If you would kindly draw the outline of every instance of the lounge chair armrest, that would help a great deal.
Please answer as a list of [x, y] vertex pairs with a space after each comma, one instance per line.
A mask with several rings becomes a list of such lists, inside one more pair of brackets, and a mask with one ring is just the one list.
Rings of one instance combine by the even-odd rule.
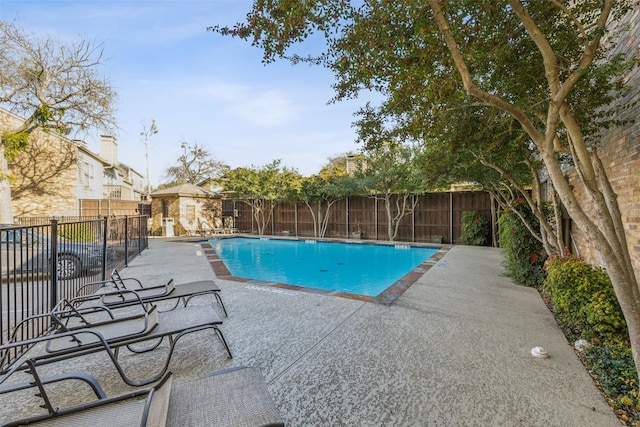
[[104, 287], [108, 285], [116, 285], [114, 281], [111, 279], [106, 279], [108, 280], [95, 281], [83, 284], [77, 291], [76, 291], [74, 299], [76, 297], [82, 296], [83, 291], [88, 288], [92, 287], [96, 287], [95, 288], [92, 292], [92, 293], [99, 289]]
[[[23, 329], [33, 327], [33, 322], [43, 322], [47, 320], [43, 320], [50, 317], [50, 313], [43, 313], [45, 314], [33, 315], [28, 317], [20, 321], [13, 330], [8, 340], [4, 344], [0, 345], [0, 373], [4, 373], [7, 367], [11, 366], [12, 362], [5, 366], [5, 364], [10, 358], [12, 354], [12, 350], [16, 352], [26, 351], [29, 344], [22, 339], [17, 338], [25, 335]], [[51, 331], [51, 321], [44, 332], [45, 334]]]
[[[78, 380], [84, 382], [89, 385], [98, 399], [102, 399], [107, 397], [106, 393], [94, 376], [87, 372], [75, 371], [42, 378], [41, 376], [35, 377], [36, 383], [34, 381], [30, 381], [12, 384], [0, 387], [0, 394], [7, 394], [12, 392], [24, 390], [41, 385], [46, 385], [54, 383], [61, 382], [68, 380]], [[33, 365], [30, 369], [36, 369]]]
[[122, 289], [123, 288], [127, 288], [126, 283], [125, 285], [125, 280], [136, 283], [139, 288], [143, 288], [144, 287], [141, 282], [137, 279], [133, 278], [122, 278], [120, 274], [117, 269], [114, 269], [111, 274], [111, 278], [118, 288]]
[[126, 278], [121, 278], [122, 282], [126, 283], [126, 281], [135, 283], [139, 288], [144, 288], [140, 280], [137, 279], [132, 277], [128, 277]]
[[[114, 351], [111, 346], [100, 332], [90, 328], [83, 328], [70, 331], [64, 331], [40, 336], [35, 338], [4, 344], [0, 347], [0, 353], [17, 347], [26, 346], [31, 347], [38, 344], [43, 343], [48, 347], [50, 343], [55, 340], [71, 338], [79, 343], [77, 348], [61, 351], [52, 352], [48, 351], [40, 353], [18, 364], [9, 365], [6, 369], [0, 371], [0, 385], [4, 383], [11, 375], [18, 371], [23, 371], [28, 368], [34, 367], [62, 360], [66, 360], [81, 355], [86, 354], [82, 348], [82, 342], [88, 343], [89, 346], [100, 348], [106, 352], [123, 381], [130, 386], [137, 387], [144, 386], [156, 382], [166, 374], [166, 369], [152, 377], [139, 380], [133, 380], [128, 377], [119, 363]], [[149, 319], [150, 323], [155, 320]]]
[[57, 327], [63, 330], [67, 330], [68, 319], [77, 318], [83, 325], [90, 326], [92, 322], [91, 322], [85, 317], [90, 314], [94, 314], [102, 312], [106, 314], [110, 319], [114, 319], [115, 317], [111, 309], [105, 306], [99, 304], [88, 307], [81, 307], [78, 301], [82, 299], [86, 300], [90, 300], [90, 297], [81, 297], [77, 299], [70, 300], [64, 299], [59, 302], [50, 313], [51, 318]]
[[101, 293], [77, 297], [67, 301], [68, 304], [77, 309], [82, 310], [82, 306], [93, 308], [100, 307], [104, 310], [109, 310], [111, 313], [111, 308], [104, 302], [105, 298], [109, 298], [128, 302], [132, 305], [139, 305], [143, 311], [148, 311], [144, 302], [136, 290], [126, 289], [116, 289], [106, 292], [101, 292]]
[[[102, 409], [111, 405], [111, 411], [129, 411], [135, 409], [131, 412], [126, 412], [130, 417], [131, 425], [147, 425], [147, 419], [150, 414], [149, 410], [161, 410], [165, 403], [162, 399], [163, 395], [170, 395], [171, 385], [171, 373], [169, 372], [162, 377], [157, 385], [151, 388], [138, 389], [111, 397], [104, 395], [95, 400], [64, 408], [53, 408], [43, 387], [39, 387], [45, 394], [41, 396], [44, 401], [48, 413], [12, 421], [2, 426], [17, 426], [28, 425], [56, 418], [54, 425], [64, 425], [69, 422], [74, 425], [83, 424], [81, 425], [91, 424], [92, 417], [89, 413], [94, 409], [101, 408], [101, 409], [92, 416], [104, 417], [110, 411]], [[70, 373], [69, 379], [78, 379], [83, 381], [93, 376], [80, 372]], [[140, 406], [137, 401], [146, 398], [144, 410], [140, 411]], [[132, 406], [127, 406], [126, 401], [137, 402]], [[156, 408], [152, 408], [155, 400], [160, 400], [155, 404]], [[73, 417], [80, 413], [85, 413], [79, 417]], [[160, 399], [156, 398], [157, 394], [161, 396]], [[126, 405], [121, 408], [120, 403]], [[162, 419], [157, 420], [162, 424]], [[97, 381], [95, 384], [100, 387]]]

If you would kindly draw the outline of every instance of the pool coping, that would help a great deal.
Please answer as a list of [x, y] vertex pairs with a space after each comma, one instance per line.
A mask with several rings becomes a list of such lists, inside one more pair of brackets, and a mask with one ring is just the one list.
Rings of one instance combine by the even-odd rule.
[[[429, 247], [438, 250], [437, 252], [390, 286], [377, 296], [370, 296], [312, 288], [276, 282], [233, 276], [222, 259], [218, 255], [208, 241], [199, 242], [216, 277], [220, 279], [271, 287], [279, 289], [334, 296], [385, 305], [391, 305], [408, 289], [423, 276], [426, 272], [440, 261], [452, 247], [452, 245], [417, 244], [410, 242], [387, 242], [360, 240], [356, 242], [331, 239], [310, 239], [312, 240], [341, 243], [391, 245], [404, 245], [419, 248]], [[269, 237], [269, 239], [294, 240], [311, 240], [309, 239], [282, 239], [278, 237]], [[259, 238], [255, 236], [233, 236], [237, 237], [244, 237]]]

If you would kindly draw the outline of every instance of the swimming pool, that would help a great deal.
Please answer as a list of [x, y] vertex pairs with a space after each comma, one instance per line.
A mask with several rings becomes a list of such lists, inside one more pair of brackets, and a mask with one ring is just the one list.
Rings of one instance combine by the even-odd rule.
[[210, 241], [211, 246], [224, 263], [233, 276], [275, 282], [304, 287], [375, 297], [388, 288], [437, 252], [437, 248], [412, 247], [406, 244], [392, 245], [339, 243], [310, 240], [305, 241], [261, 238], [230, 238]]

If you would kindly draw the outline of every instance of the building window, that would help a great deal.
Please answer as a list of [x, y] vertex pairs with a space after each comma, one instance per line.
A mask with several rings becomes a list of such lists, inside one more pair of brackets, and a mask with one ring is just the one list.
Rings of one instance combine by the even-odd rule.
[[89, 188], [93, 179], [94, 175], [93, 165], [85, 161], [79, 164], [79, 181], [85, 188]]

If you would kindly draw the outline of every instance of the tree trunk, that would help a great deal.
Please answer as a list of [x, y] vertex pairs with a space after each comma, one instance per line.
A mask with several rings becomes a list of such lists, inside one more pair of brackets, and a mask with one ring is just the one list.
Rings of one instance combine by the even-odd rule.
[[[589, 197], [583, 205], [592, 207], [595, 213], [593, 216], [587, 214], [576, 198], [556, 159], [555, 154], [542, 151], [543, 158], [553, 184], [573, 221], [582, 230], [601, 256], [605, 268], [610, 278], [618, 301], [627, 324], [632, 351], [636, 369], [640, 373], [640, 290], [629, 255], [629, 250], [624, 233], [617, 233], [616, 220], [620, 220], [620, 212], [614, 195], [608, 194], [607, 190], [599, 191], [608, 184], [606, 176], [597, 177], [597, 173], [591, 175], [580, 170], [580, 163], [576, 164], [577, 174]], [[598, 164], [599, 159], [592, 159], [593, 164]], [[589, 180], [590, 175], [596, 179]], [[590, 156], [598, 156], [595, 152]], [[603, 180], [607, 183], [597, 182]]]
[[390, 242], [394, 241], [395, 236], [393, 232], [394, 227], [393, 226], [393, 218], [391, 208], [391, 204], [390, 199], [391, 195], [387, 194], [384, 199], [387, 216], [388, 238]]
[[[584, 233], [600, 254], [611, 281], [627, 324], [636, 370], [640, 374], [640, 291], [631, 259], [621, 215], [615, 194], [595, 150], [587, 147], [579, 122], [574, 117], [566, 100], [594, 59], [604, 32], [595, 31], [595, 36], [586, 46], [583, 54], [573, 71], [561, 79], [556, 53], [528, 14], [525, 7], [520, 1], [510, 0], [510, 5], [539, 49], [543, 59], [550, 95], [544, 132], [540, 130], [525, 112], [496, 94], [485, 92], [475, 85], [472, 75], [460, 50], [438, 0], [428, 0], [436, 22], [444, 38], [467, 93], [491, 106], [497, 107], [518, 120], [538, 149], [554, 187], [571, 218]], [[584, 187], [588, 198], [583, 201], [577, 199], [560, 165], [558, 154], [565, 151], [558, 141], [560, 122], [565, 126], [569, 151], [574, 163], [577, 176]], [[605, 30], [614, 1], [606, 0], [603, 4], [596, 25]]]

